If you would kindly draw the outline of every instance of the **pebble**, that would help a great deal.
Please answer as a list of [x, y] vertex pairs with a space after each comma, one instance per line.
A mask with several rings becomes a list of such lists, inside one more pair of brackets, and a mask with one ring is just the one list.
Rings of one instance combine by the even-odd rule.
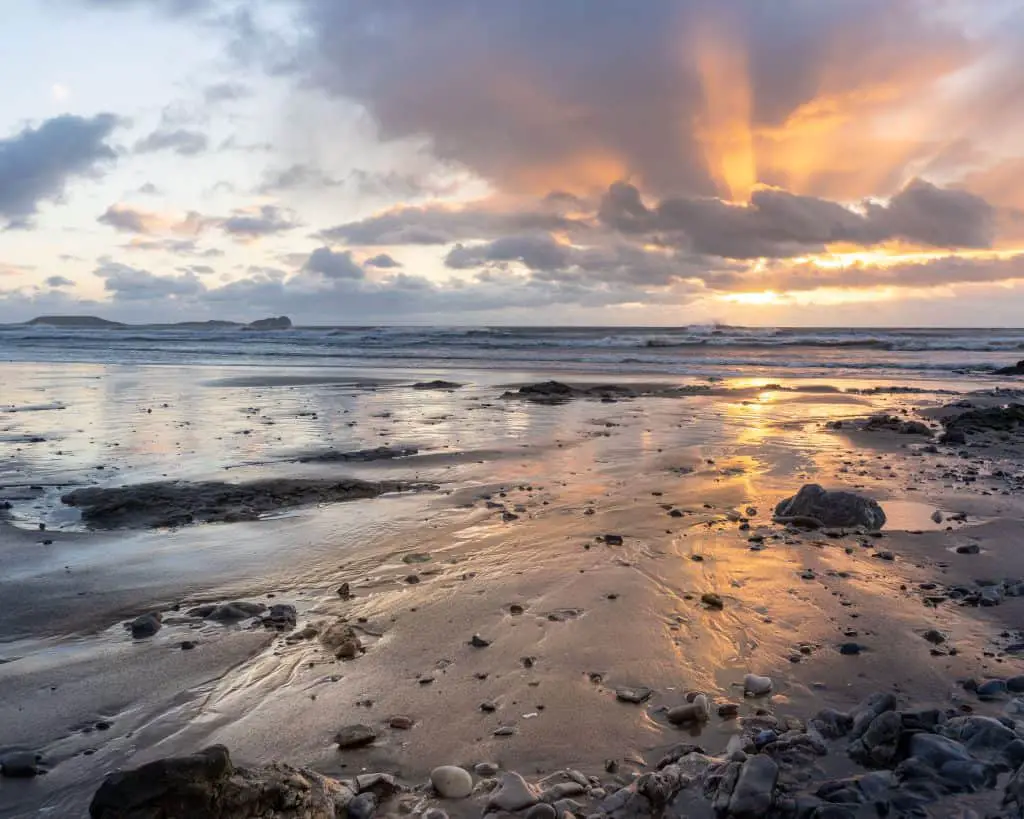
[[855, 642], [847, 642], [839, 645], [839, 653], [848, 656], [858, 655], [862, 652], [863, 648], [861, 645]]
[[536, 805], [539, 801], [539, 797], [535, 789], [530, 786], [518, 773], [508, 772], [501, 778], [498, 788], [491, 794], [487, 804], [488, 809], [496, 808], [503, 811], [516, 812]]
[[447, 765], [449, 766], [440, 766], [432, 770], [430, 776], [431, 784], [441, 797], [449, 799], [462, 799], [467, 797], [472, 793], [473, 787], [472, 775], [461, 767]]
[[720, 595], [716, 593], [704, 593], [701, 597], [701, 602], [709, 608], [719, 610], [724, 609], [724, 603]]
[[773, 682], [769, 677], [752, 674], [747, 674], [744, 679], [744, 692], [749, 695], [754, 696], [760, 696], [765, 695], [771, 692], [773, 688]]
[[1007, 685], [1003, 680], [994, 679], [983, 682], [978, 686], [975, 693], [980, 699], [985, 700], [996, 699], [1006, 694], [1008, 689]]
[[525, 815], [526, 819], [558, 819], [558, 814], [556, 810], [551, 804], [541, 803], [535, 805], [529, 809]]
[[377, 736], [376, 732], [368, 726], [360, 724], [355, 724], [342, 727], [334, 737], [339, 749], [352, 749], [362, 747], [371, 744], [376, 740]]
[[488, 701], [480, 704], [480, 710], [486, 713], [494, 713], [497, 709], [497, 705], [492, 702]]
[[962, 555], [975, 555], [980, 553], [980, 549], [979, 544], [974, 543], [957, 546], [955, 552]]
[[180, 650], [191, 650], [195, 648], [197, 644], [195, 641], [189, 640], [185, 640], [180, 643]]
[[515, 735], [516, 729], [512, 726], [501, 726], [493, 732], [493, 736], [500, 737], [506, 737]]
[[389, 726], [394, 729], [403, 730], [408, 730], [412, 728], [414, 724], [414, 720], [410, 717], [402, 715], [395, 715], [390, 718], [389, 722]]
[[488, 762], [481, 762], [474, 766], [474, 772], [481, 777], [493, 777], [501, 770], [497, 764]]
[[669, 710], [666, 715], [669, 722], [675, 725], [683, 725], [706, 722], [711, 712], [706, 695], [700, 694], [694, 698], [693, 702], [677, 706]]
[[922, 635], [927, 642], [937, 645], [939, 645], [947, 641], [947, 637], [943, 633], [935, 629], [929, 629]]
[[485, 648], [491, 645], [491, 641], [482, 637], [478, 634], [474, 634], [469, 642], [470, 645], [477, 648]]
[[616, 696], [619, 701], [637, 704], [642, 703], [649, 699], [652, 693], [651, 689], [644, 687], [620, 687], [616, 689]]
[[1024, 676], [1017, 676], [1009, 679], [1006, 682], [1007, 689], [1011, 692], [1016, 693], [1024, 693]]
[[730, 718], [735, 717], [739, 714], [740, 706], [735, 703], [728, 702], [726, 703], [720, 703], [717, 707], [717, 713], [720, 718]]
[[606, 545], [613, 546], [622, 546], [624, 541], [622, 536], [617, 534], [605, 534], [603, 538]]
[[423, 812], [422, 819], [449, 819], [449, 815], [445, 811], [438, 808], [429, 808]]

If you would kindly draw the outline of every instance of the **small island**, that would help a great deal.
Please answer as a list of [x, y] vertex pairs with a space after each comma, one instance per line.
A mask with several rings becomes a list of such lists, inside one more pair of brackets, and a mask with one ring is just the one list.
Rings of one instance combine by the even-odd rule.
[[41, 326], [68, 329], [121, 329], [143, 327], [149, 329], [202, 329], [225, 330], [236, 329], [260, 331], [292, 329], [293, 325], [289, 317], [285, 316], [262, 318], [247, 324], [239, 322], [220, 320], [190, 321], [171, 323], [157, 323], [127, 324], [87, 315], [60, 315], [56, 316], [40, 316], [25, 322], [25, 326]]

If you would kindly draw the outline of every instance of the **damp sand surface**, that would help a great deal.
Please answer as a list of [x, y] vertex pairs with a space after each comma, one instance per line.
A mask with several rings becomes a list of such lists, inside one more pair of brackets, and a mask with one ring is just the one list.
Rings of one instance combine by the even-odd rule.
[[[845, 708], [876, 689], [900, 692], [917, 704], [956, 707], [967, 698], [978, 713], [999, 713], [1003, 704], [973, 700], [956, 681], [1022, 673], [1012, 645], [1024, 603], [1013, 596], [992, 607], [962, 606], [949, 590], [1024, 576], [1015, 536], [1024, 511], [1014, 478], [1023, 470], [1009, 440], [951, 448], [922, 437], [826, 426], [888, 412], [920, 419], [952, 398], [927, 383], [921, 392], [847, 392], [886, 384], [742, 380], [697, 390], [615, 397], [587, 395], [583, 377], [572, 400], [553, 404], [501, 399], [510, 386], [548, 380], [547, 374], [429, 373], [466, 386], [456, 391], [413, 390], [423, 373], [359, 382], [210, 368], [67, 365], [40, 370], [10, 365], [11, 411], [0, 418], [9, 441], [0, 483], [11, 507], [0, 527], [5, 607], [0, 630], [0, 747], [41, 753], [47, 773], [28, 782], [0, 782], [0, 812], [13, 816], [79, 816], [106, 771], [223, 742], [242, 763], [284, 760], [337, 776], [384, 769], [416, 783], [437, 765], [490, 761], [530, 775], [570, 767], [597, 774], [615, 759], [624, 775], [649, 769], [670, 746], [690, 740], [718, 753], [736, 726], [716, 717], [697, 734], [669, 725], [665, 713], [694, 689], [754, 711], [806, 717], [825, 706]], [[137, 519], [114, 531], [94, 531], [62, 494], [167, 481], [195, 483], [275, 480], [429, 483], [428, 491], [262, 509], [260, 519], [144, 528]], [[802, 531], [771, 523], [773, 505], [810, 481], [879, 499], [891, 519], [879, 537], [853, 531]], [[194, 605], [235, 601], [295, 606], [296, 630], [270, 631], [255, 617], [216, 622], [187, 615]], [[353, 627], [364, 650], [354, 659], [338, 660], [315, 635], [340, 621]], [[366, 749], [339, 752], [331, 740], [339, 728], [352, 722], [372, 725], [380, 737]], [[308, 460], [306, 453], [367, 451], [401, 447], [402, 458]], [[148, 611], [159, 611], [163, 627], [152, 637], [134, 640], [123, 624]], [[745, 699], [740, 684], [748, 672], [772, 676], [776, 687], [769, 698]], [[640, 705], [617, 701], [617, 687], [651, 688], [651, 698]], [[949, 636], [940, 651], [921, 636], [931, 628]], [[395, 714], [412, 718], [411, 731], [387, 727]], [[701, 603], [708, 592], [721, 597], [721, 609]], [[862, 649], [853, 657], [839, 650], [853, 641]]]

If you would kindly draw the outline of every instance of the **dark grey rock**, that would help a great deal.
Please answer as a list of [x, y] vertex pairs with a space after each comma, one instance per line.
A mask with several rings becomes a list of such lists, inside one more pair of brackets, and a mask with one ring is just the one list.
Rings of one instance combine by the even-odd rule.
[[368, 726], [360, 724], [353, 724], [341, 728], [335, 736], [335, 741], [340, 749], [351, 749], [363, 747], [372, 743], [376, 740], [377, 736], [376, 732]]
[[507, 772], [501, 779], [498, 787], [491, 793], [487, 803], [488, 809], [495, 809], [512, 812], [522, 810], [536, 805], [539, 801], [539, 796], [535, 788], [528, 784], [519, 773]]
[[779, 775], [779, 768], [775, 761], [764, 754], [758, 754], [751, 757], [742, 765], [736, 785], [732, 792], [728, 805], [728, 815], [734, 819], [760, 819], [768, 814], [774, 801], [774, 791]]
[[348, 819], [371, 819], [378, 807], [378, 798], [371, 792], [360, 794], [352, 799], [347, 806], [347, 815]]
[[652, 694], [651, 688], [641, 687], [631, 687], [624, 686], [616, 688], [616, 696], [619, 701], [636, 704], [642, 703], [649, 699]]
[[140, 639], [153, 636], [162, 628], [162, 618], [160, 612], [150, 612], [139, 616], [133, 620], [129, 625], [131, 636], [135, 639]]
[[16, 752], [6, 753], [0, 760], [0, 774], [8, 778], [29, 778], [37, 776], [40, 772], [38, 755], [33, 752]]
[[797, 494], [780, 502], [775, 509], [775, 516], [780, 519], [793, 518], [808, 518], [818, 520], [822, 526], [851, 527], [862, 526], [869, 529], [879, 529], [886, 522], [886, 516], [880, 505], [875, 501], [848, 491], [829, 491], [816, 484], [809, 484], [802, 487]]
[[889, 767], [896, 761], [897, 749], [903, 729], [903, 721], [901, 715], [894, 711], [886, 711], [876, 716], [861, 738], [850, 745], [849, 751], [850, 757], [869, 767]]
[[227, 749], [222, 746], [213, 746], [193, 755], [159, 760], [136, 769], [109, 775], [98, 789], [89, 807], [90, 819], [154, 819], [158, 817], [201, 819], [248, 819], [258, 816], [273, 816], [279, 819], [334, 819], [355, 801], [353, 792], [341, 784], [307, 769], [278, 764], [253, 769], [237, 768], [232, 764]]

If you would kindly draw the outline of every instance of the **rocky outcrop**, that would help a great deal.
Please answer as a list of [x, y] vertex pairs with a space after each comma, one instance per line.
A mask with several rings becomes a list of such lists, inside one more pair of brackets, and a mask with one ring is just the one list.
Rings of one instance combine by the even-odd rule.
[[795, 519], [816, 523], [821, 526], [830, 526], [851, 528], [862, 527], [873, 530], [881, 528], [886, 522], [885, 513], [876, 501], [848, 491], [829, 491], [816, 484], [809, 484], [802, 487], [797, 494], [780, 502], [776, 507], [774, 513], [777, 521], [784, 522]]
[[198, 482], [177, 481], [138, 484], [119, 487], [92, 487], [75, 490], [61, 497], [64, 503], [81, 509], [83, 522], [95, 529], [175, 527], [200, 522], [234, 522], [258, 519], [262, 515], [276, 510], [318, 503], [338, 502], [375, 497], [384, 493], [429, 488], [425, 485], [412, 485], [393, 482], [368, 482], [355, 479], [333, 480], [301, 479], [267, 479], [248, 483]]
[[1019, 360], [1016, 364], [1009, 366], [997, 369], [993, 372], [998, 375], [1010, 375], [1015, 376], [1020, 375], [1024, 375], [1024, 360]]
[[243, 329], [260, 331], [283, 330], [289, 329], [293, 326], [291, 320], [286, 316], [280, 316], [260, 319], [250, 323]]
[[158, 760], [135, 769], [109, 775], [94, 796], [89, 808], [90, 819], [157, 819], [175, 817], [194, 819], [250, 819], [273, 816], [277, 819], [335, 819], [345, 816], [347, 807], [356, 795], [349, 787], [307, 769], [280, 764], [248, 769], [234, 766], [227, 749], [222, 746], [212, 746], [194, 755]]

